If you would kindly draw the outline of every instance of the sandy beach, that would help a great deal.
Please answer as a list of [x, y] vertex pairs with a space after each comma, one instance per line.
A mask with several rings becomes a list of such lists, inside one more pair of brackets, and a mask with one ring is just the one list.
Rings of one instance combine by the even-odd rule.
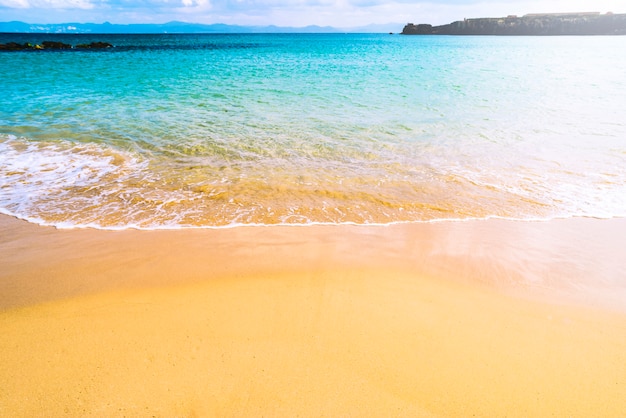
[[372, 416], [442, 417], [493, 416], [620, 417], [626, 408], [626, 219], [577, 219], [531, 222], [496, 220], [363, 226], [253, 227], [159, 231], [56, 230], [0, 215], [0, 380], [0, 416], [142, 417], [241, 416], [267, 417]]

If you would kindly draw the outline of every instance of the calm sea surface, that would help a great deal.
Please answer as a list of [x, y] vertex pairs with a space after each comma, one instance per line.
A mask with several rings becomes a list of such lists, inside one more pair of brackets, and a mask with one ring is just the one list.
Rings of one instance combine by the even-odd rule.
[[581, 216], [622, 217], [626, 215], [626, 37], [471, 37], [363, 35], [133, 35], [67, 36], [34, 34], [30, 35], [0, 35], [0, 43], [57, 40], [74, 44], [106, 40], [116, 47], [101, 51], [29, 51], [0, 53], [0, 211], [39, 223], [65, 227], [92, 226], [104, 228], [168, 228], [249, 224], [382, 223], [495, 217], [534, 219]]

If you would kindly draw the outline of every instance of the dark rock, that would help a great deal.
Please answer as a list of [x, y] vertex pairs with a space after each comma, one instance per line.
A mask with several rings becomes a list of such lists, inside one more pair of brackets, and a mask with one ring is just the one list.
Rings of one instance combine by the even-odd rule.
[[422, 35], [431, 34], [433, 33], [433, 26], [429, 24], [421, 24], [415, 25], [412, 23], [408, 23], [404, 28], [402, 32], [402, 34], [418, 34]]
[[[45, 41], [40, 45], [34, 45], [30, 43], [23, 43], [9, 42], [5, 44], [0, 44], [0, 51], [13, 51], [36, 50], [62, 50], [73, 49], [72, 45], [54, 41]], [[75, 49], [104, 49], [113, 47], [112, 44], [105, 42], [94, 42], [87, 44], [82, 44], [76, 45]]]
[[43, 49], [71, 49], [73, 45], [62, 43], [63, 42], [51, 41], [43, 41], [42, 44]]
[[75, 46], [75, 48], [82, 49], [104, 49], [113, 47], [113, 45], [109, 43], [105, 42], [92, 42], [89, 44], [79, 44]]
[[0, 50], [15, 51], [34, 49], [33, 45], [29, 43], [20, 44], [15, 42], [10, 42], [6, 44], [0, 44]]

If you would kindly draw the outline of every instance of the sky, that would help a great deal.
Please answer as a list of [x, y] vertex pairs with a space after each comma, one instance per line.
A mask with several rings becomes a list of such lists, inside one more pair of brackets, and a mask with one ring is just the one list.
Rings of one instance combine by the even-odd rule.
[[626, 0], [426, 0], [0, 0], [0, 21], [4, 22], [16, 20], [31, 23], [100, 23], [107, 22], [123, 24], [134, 23], [163, 23], [175, 20], [196, 23], [221, 23], [243, 25], [270, 25], [300, 27], [311, 25], [332, 26], [339, 28], [348, 28], [375, 24], [398, 23], [427, 23], [438, 25], [466, 18], [487, 17], [498, 17], [514, 14], [520, 16], [529, 13], [572, 12], [584, 12], [588, 11], [626, 13]]

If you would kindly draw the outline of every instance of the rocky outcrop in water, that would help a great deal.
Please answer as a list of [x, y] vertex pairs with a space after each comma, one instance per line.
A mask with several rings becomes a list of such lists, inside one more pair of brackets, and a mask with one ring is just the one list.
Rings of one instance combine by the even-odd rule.
[[38, 45], [34, 45], [29, 43], [27, 43], [22, 44], [14, 42], [10, 42], [5, 44], [0, 44], [0, 50], [7, 51], [16, 51], [32, 49], [41, 49], [42, 47]]
[[424, 24], [417, 25], [410, 23], [404, 27], [402, 34], [409, 35], [470, 35], [535, 36], [584, 35], [626, 35], [626, 14], [615, 14], [609, 13], [603, 14], [593, 13], [538, 14], [529, 14], [519, 17], [513, 15], [500, 18], [486, 18], [466, 19], [439, 26]]
[[72, 45], [61, 42], [53, 41], [45, 41], [43, 42], [42, 43], [42, 49], [71, 49]]
[[94, 42], [87, 44], [79, 44], [74, 47], [72, 45], [60, 42], [52, 41], [45, 41], [40, 44], [10, 42], [5, 44], [0, 44], [0, 51], [12, 51], [35, 50], [58, 50], [81, 49], [104, 49], [113, 47], [112, 44], [104, 42]]
[[88, 44], [79, 44], [75, 46], [75, 48], [80, 49], [100, 49], [111, 48], [113, 45], [109, 43], [105, 42], [92, 42]]

